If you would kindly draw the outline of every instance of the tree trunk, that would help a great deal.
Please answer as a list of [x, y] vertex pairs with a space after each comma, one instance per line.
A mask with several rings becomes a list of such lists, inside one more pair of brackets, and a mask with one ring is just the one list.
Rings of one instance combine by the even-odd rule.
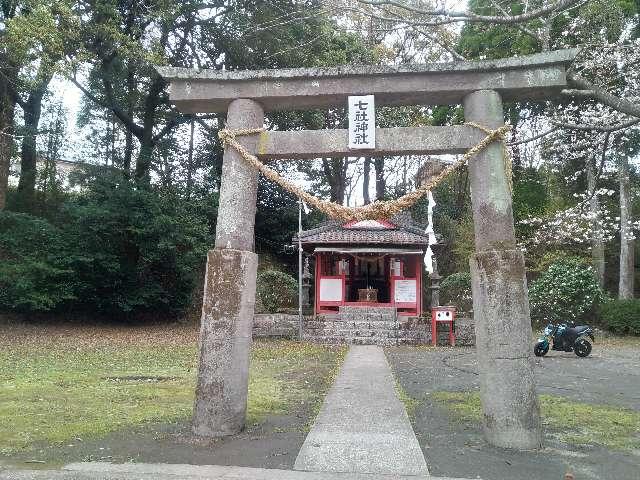
[[165, 85], [163, 79], [157, 74], [153, 80], [146, 99], [145, 100], [145, 108], [143, 118], [143, 130], [140, 139], [140, 151], [137, 159], [135, 176], [137, 181], [147, 184], [150, 182], [150, 170], [153, 157], [153, 152], [156, 145], [153, 136], [153, 131], [157, 121], [156, 114], [158, 106], [160, 103], [160, 97]]
[[0, 74], [0, 211], [4, 210], [6, 206], [6, 198], [8, 190], [8, 183], [10, 164], [13, 148], [14, 119], [15, 105], [15, 100], [8, 90], [7, 81], [9, 81], [2, 71]]
[[620, 160], [619, 171], [620, 219], [620, 261], [619, 284], [619, 299], [631, 299], [634, 295], [634, 240], [633, 233], [630, 227], [632, 219], [630, 214], [631, 200], [628, 158], [624, 154]]
[[51, 77], [47, 75], [30, 93], [28, 99], [22, 107], [24, 116], [24, 135], [21, 148], [21, 164], [19, 184], [17, 189], [18, 195], [18, 209], [24, 211], [33, 211], [35, 204], [35, 189], [37, 173], [37, 137], [42, 108], [42, 101], [48, 87]]
[[374, 160], [376, 183], [376, 200], [380, 200], [384, 198], [385, 194], [386, 186], [386, 182], [384, 176], [384, 157], [378, 157]]
[[594, 157], [588, 159], [587, 164], [587, 172], [588, 190], [591, 197], [589, 201], [589, 209], [592, 216], [592, 232], [591, 239], [592, 257], [596, 278], [600, 287], [604, 287], [605, 279], [605, 265], [604, 246], [599, 199], [595, 193], [596, 187]]
[[330, 188], [330, 201], [340, 204], [343, 204], [345, 199], [345, 185], [346, 179], [347, 159], [343, 158], [325, 158], [327, 159], [322, 159], [323, 173]]
[[366, 156], [364, 160], [363, 179], [363, 198], [365, 206], [371, 202], [369, 193], [370, 181], [370, 176], [371, 158]]
[[[129, 128], [125, 128], [125, 150], [123, 160], [123, 171], [126, 178], [129, 178], [131, 173], [131, 166], [133, 154], [133, 133]], [[133, 98], [136, 86], [134, 75], [130, 67], [127, 74], [127, 115], [131, 118], [133, 118], [134, 112], [134, 103]]]
[[186, 192], [186, 196], [187, 200], [190, 200], [192, 190], [193, 186], [193, 172], [194, 168], [193, 163], [194, 143], [195, 121], [192, 117], [190, 124], [190, 132], [189, 141], [188, 158], [187, 169]]

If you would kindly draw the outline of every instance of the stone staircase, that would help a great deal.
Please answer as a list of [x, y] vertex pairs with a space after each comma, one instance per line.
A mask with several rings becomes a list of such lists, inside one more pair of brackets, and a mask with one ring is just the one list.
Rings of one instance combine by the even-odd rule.
[[405, 343], [402, 338], [396, 307], [370, 307], [342, 306], [337, 314], [318, 315], [314, 320], [310, 320], [305, 323], [304, 338], [309, 341], [326, 344], [346, 344], [390, 346]]

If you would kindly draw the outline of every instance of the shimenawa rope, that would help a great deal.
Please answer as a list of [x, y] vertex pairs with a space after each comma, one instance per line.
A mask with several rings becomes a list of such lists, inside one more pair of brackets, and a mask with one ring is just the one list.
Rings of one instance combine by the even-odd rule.
[[333, 218], [346, 221], [388, 219], [400, 212], [412, 206], [447, 177], [451, 173], [459, 168], [494, 141], [500, 140], [504, 147], [505, 170], [511, 190], [511, 161], [505, 143], [505, 134], [510, 131], [511, 127], [506, 125], [493, 130], [473, 122], [464, 123], [487, 133], [486, 137], [460, 157], [457, 161], [448, 166], [437, 175], [427, 182], [421, 185], [415, 190], [395, 200], [378, 200], [365, 206], [351, 207], [320, 199], [305, 191], [283, 177], [277, 172], [264, 164], [235, 139], [239, 136], [253, 135], [264, 132], [265, 128], [241, 129], [224, 129], [217, 132], [225, 147], [229, 146], [235, 149], [241, 157], [266, 177], [303, 201]]

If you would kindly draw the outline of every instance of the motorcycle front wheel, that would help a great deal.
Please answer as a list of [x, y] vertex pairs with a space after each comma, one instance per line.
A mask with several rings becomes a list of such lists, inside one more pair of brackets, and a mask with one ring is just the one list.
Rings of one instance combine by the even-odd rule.
[[549, 346], [548, 344], [546, 345], [541, 342], [536, 343], [536, 344], [534, 348], [534, 352], [535, 356], [541, 357], [545, 355], [549, 350]]
[[587, 340], [583, 338], [575, 342], [574, 347], [574, 351], [577, 356], [582, 357], [587, 357], [591, 353], [592, 347], [591, 343]]

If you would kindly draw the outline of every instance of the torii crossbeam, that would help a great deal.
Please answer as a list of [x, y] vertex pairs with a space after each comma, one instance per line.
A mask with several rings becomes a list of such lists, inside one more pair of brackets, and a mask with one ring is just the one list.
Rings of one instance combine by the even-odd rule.
[[[226, 112], [228, 129], [260, 128], [264, 124], [264, 111], [346, 106], [348, 95], [374, 94], [378, 105], [428, 105], [463, 104], [466, 120], [494, 129], [504, 125], [502, 101], [539, 101], [556, 97], [566, 85], [566, 69], [575, 57], [576, 50], [565, 50], [499, 60], [391, 67], [383, 66], [349, 66], [326, 68], [246, 71], [231, 72], [160, 67], [157, 71], [170, 82], [170, 100], [184, 113]], [[523, 254], [516, 246], [509, 181], [505, 173], [503, 146], [494, 142], [469, 163], [475, 236], [475, 253], [470, 260], [480, 386], [486, 440], [497, 446], [524, 449], [538, 448], [541, 444], [540, 417], [534, 382], [529, 307]], [[193, 426], [194, 434], [213, 437], [238, 433], [245, 424], [251, 334], [254, 310], [257, 255], [253, 253], [257, 182], [257, 173], [233, 148], [225, 148], [215, 246], [208, 254], [200, 340], [200, 360]], [[268, 132], [237, 138], [248, 151], [262, 159], [310, 158], [349, 155], [346, 130], [322, 130], [318, 131]], [[367, 156], [464, 152], [479, 141], [484, 134], [467, 126], [378, 129], [376, 150], [367, 151]]]

